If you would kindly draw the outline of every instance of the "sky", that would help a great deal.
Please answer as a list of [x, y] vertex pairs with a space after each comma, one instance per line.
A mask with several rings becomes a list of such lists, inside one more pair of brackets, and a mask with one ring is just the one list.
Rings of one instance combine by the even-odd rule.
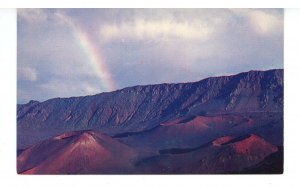
[[229, 75], [252, 70], [265, 70], [277, 68], [283, 68], [283, 37], [284, 13], [283, 9], [18, 9], [17, 26], [17, 103], [26, 103], [32, 100], [44, 101], [51, 98], [91, 95], [99, 93], [112, 91], [131, 86], [164, 83], [192, 82], [213, 76]]

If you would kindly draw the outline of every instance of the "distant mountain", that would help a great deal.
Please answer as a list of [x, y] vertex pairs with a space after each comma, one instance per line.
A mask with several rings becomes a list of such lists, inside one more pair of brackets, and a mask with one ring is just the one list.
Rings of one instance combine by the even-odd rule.
[[[91, 96], [66, 98], [56, 98], [48, 100], [44, 102], [32, 101], [26, 104], [18, 105], [17, 110], [18, 148], [22, 149], [28, 146], [62, 133], [77, 130], [86, 130], [90, 129], [99, 130], [111, 136], [121, 136], [127, 133], [136, 133], [153, 129], [164, 123], [183, 118], [189, 118], [197, 116], [212, 116], [220, 114], [249, 113], [283, 112], [283, 70], [280, 69], [265, 71], [252, 71], [230, 76], [212, 77], [197, 82], [172, 84], [161, 84], [155, 85], [137, 86], [126, 88], [112, 92], [99, 94]], [[198, 129], [206, 129], [205, 124]], [[194, 120], [201, 120], [197, 118]]]

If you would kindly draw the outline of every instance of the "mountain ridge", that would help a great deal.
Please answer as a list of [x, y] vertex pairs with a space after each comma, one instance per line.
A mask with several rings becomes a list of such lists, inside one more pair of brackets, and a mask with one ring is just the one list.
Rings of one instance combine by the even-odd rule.
[[93, 96], [97, 96], [102, 94], [115, 92], [136, 87], [156, 86], [159, 85], [167, 85], [184, 84], [197, 83], [203, 81], [207, 79], [216, 78], [229, 77], [236, 76], [241, 74], [245, 74], [253, 72], [257, 72], [276, 71], [283, 71], [283, 69], [279, 68], [273, 68], [275, 69], [261, 70], [255, 70], [245, 71], [235, 74], [222, 75], [216, 76], [212, 76], [196, 81], [181, 82], [171, 83], [164, 83], [149, 84], [145, 84], [130, 86], [126, 86], [126, 87], [111, 91], [104, 92], [88, 95], [75, 96], [65, 97], [56, 97], [47, 99], [43, 101], [35, 100], [31, 100], [26, 103], [17, 103], [18, 106], [25, 105], [32, 103], [40, 103], [45, 102], [50, 100], [59, 99], [64, 99], [77, 98]]
[[[247, 112], [283, 112], [283, 69], [274, 69], [266, 71], [250, 71], [228, 76], [210, 77], [196, 82], [186, 83], [170, 83], [129, 87], [111, 92], [107, 92], [89, 96], [62, 98], [55, 98], [42, 102], [34, 101], [21, 105], [17, 105], [17, 114], [18, 136], [21, 142], [27, 145], [32, 144], [26, 142], [28, 138], [27, 131], [31, 134], [34, 140], [35, 134], [45, 133], [46, 136], [48, 130], [53, 135], [72, 130], [76, 130], [97, 129], [112, 135], [128, 132], [135, 132], [150, 129], [166, 121], [179, 118], [180, 116], [205, 114]], [[37, 135], [38, 139], [45, 135]]]

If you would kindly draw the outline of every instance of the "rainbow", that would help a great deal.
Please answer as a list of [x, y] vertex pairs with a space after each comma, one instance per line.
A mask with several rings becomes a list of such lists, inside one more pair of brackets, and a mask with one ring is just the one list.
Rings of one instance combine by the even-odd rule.
[[59, 14], [60, 18], [71, 28], [72, 32], [75, 37], [78, 44], [82, 49], [86, 55], [88, 59], [89, 64], [93, 70], [99, 78], [100, 82], [101, 91], [112, 91], [116, 89], [116, 85], [114, 80], [112, 79], [110, 70], [109, 69], [105, 63], [105, 59], [99, 47], [94, 44], [92, 39], [90, 37], [89, 33], [78, 23], [74, 21], [70, 18], [63, 14]]

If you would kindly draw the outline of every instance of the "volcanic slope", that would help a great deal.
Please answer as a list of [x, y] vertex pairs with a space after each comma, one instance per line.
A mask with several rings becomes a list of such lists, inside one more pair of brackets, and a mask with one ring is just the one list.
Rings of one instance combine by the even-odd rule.
[[91, 131], [77, 131], [63, 134], [47, 140], [26, 149], [18, 156], [18, 173], [25, 174], [123, 174], [189, 174], [196, 173], [200, 174], [237, 173], [247, 173], [250, 171], [260, 172], [269, 171], [272, 167], [271, 172], [279, 173], [282, 172], [282, 168], [273, 169], [274, 165], [270, 165], [261, 164], [279, 152], [279, 148], [273, 145], [261, 137], [254, 134], [250, 134], [242, 136], [222, 136], [212, 141], [193, 148], [177, 148], [161, 149], [154, 153], [138, 150], [125, 145], [110, 137], [99, 132]]
[[[136, 165], [137, 169], [140, 173], [159, 174], [167, 173], [170, 174], [219, 174], [242, 173], [247, 173], [247, 168], [251, 167], [256, 173], [268, 171], [268, 168], [260, 169], [257, 165], [265, 160], [269, 156], [278, 152], [278, 147], [273, 145], [256, 135], [251, 134], [245, 136], [237, 137], [229, 136], [225, 137], [221, 137], [213, 141], [191, 149], [179, 149], [177, 148], [161, 150], [159, 155], [152, 156], [139, 161]], [[282, 168], [278, 168], [278, 171], [271, 171], [273, 172], [282, 173]]]
[[94, 174], [107, 173], [105, 174], [114, 173], [127, 173], [132, 170], [132, 166], [137, 156], [135, 150], [102, 133], [93, 131], [76, 131], [74, 132], [68, 132], [44, 141], [26, 149], [17, 157], [17, 167], [18, 173], [27, 174]]

